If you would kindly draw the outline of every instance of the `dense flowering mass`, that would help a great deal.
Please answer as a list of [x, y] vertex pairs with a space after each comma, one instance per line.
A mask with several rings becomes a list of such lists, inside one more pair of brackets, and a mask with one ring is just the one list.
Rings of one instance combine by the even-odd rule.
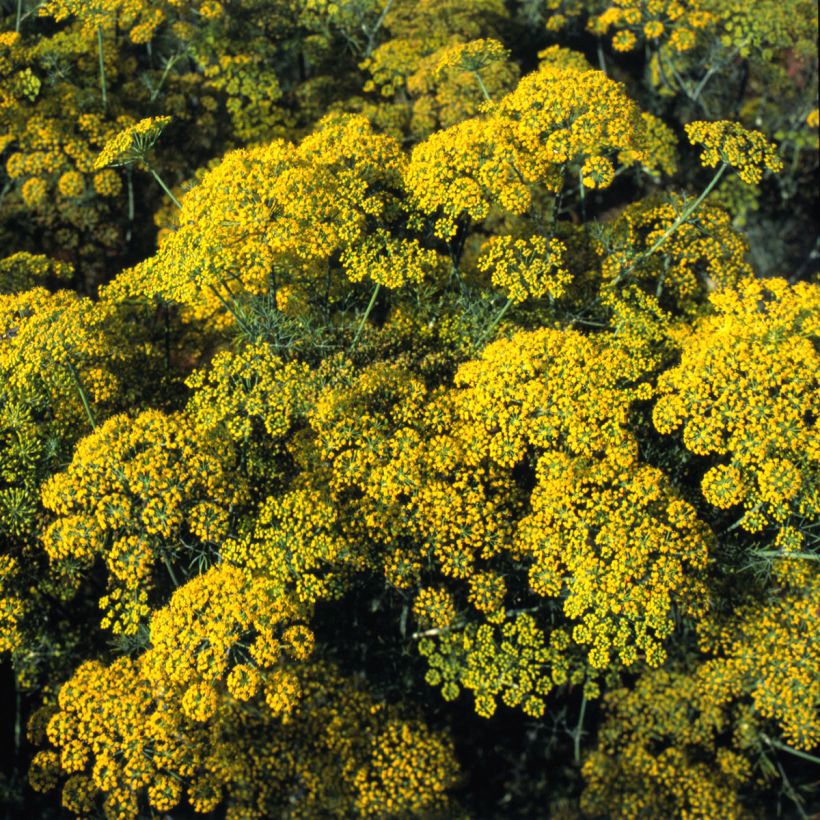
[[818, 283], [818, 10], [810, 0], [99, 0], [0, 1], [0, 814], [5, 817], [204, 818], [743, 818], [819, 816], [820, 697], [820, 287]]

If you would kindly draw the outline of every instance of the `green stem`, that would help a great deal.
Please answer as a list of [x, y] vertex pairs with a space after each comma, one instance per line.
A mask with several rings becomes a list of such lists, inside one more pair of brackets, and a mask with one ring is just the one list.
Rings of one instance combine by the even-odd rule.
[[597, 39], [597, 56], [600, 70], [606, 75], [608, 75], [608, 71], [604, 52], [602, 42], [600, 36]]
[[731, 63], [739, 55], [739, 49], [735, 48], [722, 60], [710, 68], [701, 79], [691, 96], [692, 101], [697, 102], [703, 107], [699, 100], [700, 96], [708, 83], [713, 76]]
[[[46, 0], [41, 0], [39, 3], [26, 11], [26, 12], [21, 14], [20, 21], [20, 25], [28, 18], [38, 11], [45, 4]], [[21, 1], [18, 5], [22, 5]]]
[[694, 202], [688, 205], [652, 246], [651, 248], [638, 256], [627, 269], [619, 274], [615, 282], [618, 283], [631, 273], [637, 265], [656, 252], [661, 246], [697, 209], [714, 188], [728, 168], [727, 164], [723, 163], [707, 186]]
[[69, 359], [67, 363], [67, 368], [72, 378], [84, 408], [92, 429], [96, 428], [96, 422], [87, 397], [78, 373], [73, 363]]
[[480, 338], [477, 345], [479, 348], [490, 335], [494, 329], [499, 323], [513, 304], [512, 300], [508, 299], [502, 308], [488, 326]]
[[669, 61], [664, 50], [660, 48], [656, 51], [659, 56], [659, 60], [666, 63], [666, 66], [672, 74], [678, 84], [678, 88], [682, 91], [691, 99], [691, 92], [689, 89], [687, 84], [675, 67], [674, 64]]
[[788, 778], [784, 769], [779, 760], [775, 759], [776, 764], [781, 776], [783, 782], [783, 786], [786, 794], [793, 803], [801, 819], [802, 820], [809, 820], [809, 817], [803, 808], [801, 797], [794, 788]]
[[411, 633], [411, 639], [416, 640], [428, 637], [434, 637], [460, 629], [465, 625], [465, 621], [456, 621], [448, 626], [439, 628], [433, 628], [422, 631]]
[[16, 671], [14, 671], [15, 699], [15, 717], [14, 732], [15, 754], [15, 760], [19, 759], [21, 744], [21, 719], [22, 715], [21, 702], [21, 697], [19, 681]]
[[170, 71], [178, 60], [180, 59], [180, 55], [175, 55], [168, 59], [165, 66], [158, 85], [152, 92], [150, 96], [150, 102], [154, 102], [159, 94], [164, 83], [165, 82]]
[[130, 243], [132, 236], [135, 213], [135, 209], [133, 183], [133, 169], [130, 164], [127, 169], [127, 187], [128, 209], [128, 220], [129, 224], [127, 230], [126, 237], [126, 241]]
[[695, 212], [700, 205], [711, 192], [717, 184], [728, 167], [727, 163], [723, 163], [713, 178], [698, 198], [692, 204], [687, 207], [675, 221], [653, 245], [644, 256], [651, 256], [669, 237], [676, 230]]
[[491, 98], [485, 85], [482, 79], [479, 71], [473, 71], [474, 74], [477, 80], [482, 93], [486, 101], [490, 102]]
[[793, 553], [777, 551], [760, 551], [753, 553], [758, 557], [787, 559], [796, 558], [805, 560], [820, 561], [820, 555], [812, 553], [791, 552]]
[[21, 22], [22, 6], [22, 0], [17, 0], [16, 9], [15, 28], [15, 32], [19, 34]]
[[371, 55], [375, 46], [375, 39], [376, 35], [382, 26], [386, 17], [389, 12], [394, 0], [388, 0], [383, 9], [379, 17], [370, 31], [366, 32], [368, 40], [364, 56], [368, 59]]
[[581, 213], [581, 219], [582, 223], [586, 223], [586, 215], [585, 192], [585, 186], [583, 180], [583, 170], [579, 168], [579, 194]]
[[573, 733], [574, 759], [576, 764], [580, 764], [581, 739], [583, 732], [583, 725], [587, 702], [585, 693], [582, 698], [578, 722]]
[[168, 304], [163, 304], [162, 310], [163, 314], [164, 334], [164, 365], [166, 372], [170, 370], [170, 358], [171, 340], [170, 327], [169, 308]]
[[713, 75], [719, 70], [717, 66], [712, 66], [705, 74], [698, 84], [691, 96], [692, 101], [698, 102], [702, 92]]
[[171, 579], [175, 587], [175, 588], [179, 588], [180, 585], [169, 560], [166, 554], [163, 553], [162, 558]]
[[153, 168], [149, 166], [149, 170], [150, 172], [163, 190], [177, 208], [181, 210], [182, 206], [180, 202], [164, 182], [157, 172]]
[[820, 764], [820, 757], [815, 756], [803, 751], [795, 749], [772, 738], [765, 734], [761, 734], [761, 737], [772, 747], [788, 753], [805, 760], [816, 764]]
[[253, 335], [250, 328], [235, 309], [219, 292], [212, 284], [207, 285], [220, 302], [235, 320], [242, 331], [249, 337]]
[[[675, 91], [667, 77], [663, 65], [663, 61], [658, 51], [654, 52], [657, 59], [657, 65], [660, 78], [664, 86], [671, 91]], [[650, 60], [650, 51], [647, 45], [645, 52], [645, 58], [648, 64]]]
[[102, 28], [99, 24], [97, 27], [97, 38], [100, 81], [103, 108], [107, 109], [107, 96], [106, 79], [104, 63], [103, 40]]
[[365, 324], [375, 304], [381, 286], [377, 283], [373, 291], [365, 312], [359, 324], [351, 346], [351, 352], [355, 351], [361, 334]]
[[562, 183], [561, 188], [552, 201], [551, 226], [551, 234], [554, 236], [563, 201], [565, 188], [563, 184], [564, 175], [566, 170], [566, 163], [563, 163], [560, 168], [559, 172]]

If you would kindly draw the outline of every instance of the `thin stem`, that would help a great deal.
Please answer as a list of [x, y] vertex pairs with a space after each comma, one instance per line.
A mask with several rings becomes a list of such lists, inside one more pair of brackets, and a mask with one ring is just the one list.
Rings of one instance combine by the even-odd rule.
[[216, 287], [211, 284], [207, 285], [223, 306], [231, 315], [245, 334], [249, 337], [253, 335], [251, 329], [234, 308], [219, 292]]
[[674, 77], [678, 84], [678, 88], [686, 94], [691, 100], [691, 93], [683, 77], [679, 73], [673, 64], [668, 59], [665, 52], [662, 48], [658, 48], [657, 53], [661, 62], [664, 62]]
[[[666, 88], [674, 92], [675, 89], [669, 81], [666, 75], [661, 57], [659, 52], [655, 50], [655, 55], [657, 58], [658, 73], [663, 84]], [[647, 47], [645, 51], [646, 59], [649, 63], [649, 48]]]
[[703, 104], [698, 99], [712, 76], [726, 66], [739, 54], [739, 49], [735, 48], [724, 60], [719, 62], [711, 67], [709, 69], [699, 82], [691, 96], [692, 101], [700, 103], [703, 108]]
[[646, 254], [646, 256], [652, 255], [669, 237], [672, 233], [678, 229], [701, 204], [717, 184], [728, 167], [727, 163], [723, 163], [711, 181], [701, 194], [691, 205], [687, 207], [675, 221], [653, 245]]
[[656, 299], [660, 300], [662, 294], [665, 281], [667, 275], [669, 270], [670, 265], [670, 261], [668, 257], [664, 261], [664, 269], [658, 279], [655, 296], [656, 296]]
[[41, 8], [44, 4], [46, 0], [42, 0], [38, 4], [25, 12], [21, 15], [20, 20], [21, 25], [27, 18], [31, 16]]
[[581, 213], [581, 218], [582, 224], [586, 222], [585, 188], [583, 180], [583, 170], [579, 168], [579, 194]]
[[19, 34], [21, 22], [22, 8], [22, 0], [17, 0], [16, 9], [15, 28], [15, 32]]
[[775, 763], [780, 773], [783, 783], [784, 790], [787, 796], [793, 803], [801, 819], [802, 820], [808, 820], [808, 816], [802, 806], [802, 799], [792, 785], [784, 769], [779, 760], [775, 756]]
[[562, 164], [559, 172], [562, 183], [561, 187], [556, 196], [553, 197], [551, 219], [551, 232], [554, 236], [558, 219], [560, 214], [563, 202], [565, 187], [564, 189], [563, 181], [566, 168], [566, 162]]
[[357, 344], [366, 322], [375, 304], [380, 288], [380, 284], [377, 283], [373, 291], [369, 302], [365, 312], [359, 324], [351, 346], [351, 352], [355, 351]]
[[491, 98], [485, 85], [482, 79], [479, 71], [473, 71], [476, 78], [482, 93], [486, 101], [490, 102]]
[[[15, 715], [14, 732], [15, 754], [15, 760], [19, 759], [21, 744], [21, 718], [22, 714], [21, 703], [21, 694], [17, 674], [13, 672], [15, 689]], [[19, 10], [19, 2], [18, 7]]]
[[695, 102], [699, 101], [700, 94], [702, 93], [706, 85], [713, 75], [717, 72], [718, 68], [717, 66], [712, 66], [703, 77], [695, 89], [690, 98]]
[[162, 310], [163, 314], [164, 332], [164, 365], [166, 372], [170, 369], [170, 355], [171, 349], [170, 326], [169, 307], [167, 304], [163, 304]]
[[462, 620], [446, 627], [432, 628], [422, 631], [415, 632], [411, 634], [411, 639], [416, 640], [427, 637], [435, 637], [459, 629], [465, 624]]
[[162, 553], [162, 558], [173, 584], [174, 584], [175, 588], [179, 588], [180, 585], [169, 560], [166, 554]]
[[785, 559], [796, 558], [805, 560], [820, 561], [820, 555], [812, 553], [790, 552], [792, 553], [777, 551], [765, 551], [754, 552], [755, 556], [769, 558], [767, 557]]
[[649, 250], [639, 255], [627, 269], [618, 275], [616, 283], [621, 281], [641, 262], [656, 252], [660, 247], [697, 209], [717, 184], [729, 166], [724, 162], [713, 178], [698, 198], [688, 205], [652, 246]]
[[488, 326], [480, 338], [477, 345], [479, 348], [490, 335], [494, 329], [502, 319], [513, 304], [512, 300], [508, 299], [502, 308]]
[[149, 170], [150, 172], [163, 190], [177, 208], [181, 210], [182, 206], [180, 202], [164, 182], [157, 172], [155, 171], [153, 167], [149, 166]]
[[95, 429], [97, 425], [86, 394], [81, 382], [79, 375], [73, 363], [69, 359], [67, 363], [67, 368], [72, 378], [84, 408], [92, 429]]
[[128, 221], [129, 223], [126, 234], [126, 241], [130, 243], [132, 236], [132, 232], [135, 215], [135, 209], [133, 183], [133, 171], [132, 166], [129, 165], [127, 169], [127, 187], [128, 209]]
[[578, 721], [575, 729], [572, 734], [574, 751], [574, 759], [576, 764], [580, 764], [580, 756], [581, 738], [583, 734], [583, 725], [587, 702], [586, 695], [583, 693]]
[[329, 318], [331, 313], [330, 308], [330, 292], [332, 284], [332, 270], [329, 258], [326, 265], [325, 278], [325, 289], [323, 303], [323, 308], [325, 315]]
[[107, 109], [107, 96], [106, 79], [104, 63], [103, 42], [103, 37], [102, 28], [99, 24], [97, 27], [97, 38], [100, 81], [103, 108]]
[[574, 318], [570, 323], [571, 327], [577, 324], [582, 326], [593, 327], [603, 329], [609, 328], [611, 326], [609, 324], [587, 320], [579, 318]]
[[166, 64], [157, 87], [153, 90], [150, 96], [150, 100], [151, 102], [155, 101], [171, 69], [180, 58], [183, 55], [175, 55], [166, 61]]
[[371, 30], [367, 32], [368, 41], [365, 52], [365, 57], [370, 57], [371, 54], [375, 45], [375, 37], [379, 30], [382, 26], [387, 15], [392, 5], [394, 0], [387, 0], [385, 6], [376, 22]]
[[788, 753], [805, 760], [816, 764], [820, 764], [820, 757], [815, 756], [803, 751], [795, 749], [772, 738], [765, 734], [761, 734], [762, 739], [766, 741], [772, 747]]
[[601, 38], [597, 38], [597, 55], [600, 69], [604, 74], [608, 74], [608, 71], [605, 56], [603, 49]]

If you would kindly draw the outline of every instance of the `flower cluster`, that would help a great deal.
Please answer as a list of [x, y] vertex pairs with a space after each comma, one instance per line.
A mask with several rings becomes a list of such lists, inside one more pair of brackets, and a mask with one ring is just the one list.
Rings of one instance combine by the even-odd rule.
[[731, 121], [708, 122], [704, 121], [696, 121], [686, 125], [685, 128], [690, 144], [704, 146], [699, 159], [705, 167], [715, 168], [721, 162], [736, 169], [741, 179], [748, 184], [758, 184], [762, 178], [764, 169], [773, 172], [782, 170], [783, 164], [774, 147], [761, 132], [750, 131]]
[[[153, 613], [150, 624], [151, 649], [143, 658], [143, 673], [158, 690], [180, 695], [183, 712], [191, 719], [205, 724], [217, 709], [217, 687], [227, 683], [229, 691], [239, 690], [244, 701], [255, 681], [275, 688], [280, 665], [289, 657], [302, 661], [310, 654], [313, 642], [312, 633], [304, 627], [292, 626], [300, 616], [298, 609], [284, 596], [278, 594], [266, 578], [253, 579], [246, 571], [225, 564], [215, 566], [182, 586], [172, 596], [167, 606]], [[274, 711], [280, 715], [292, 711], [298, 704], [298, 688], [291, 692], [289, 700]]]
[[708, 3], [701, 0], [649, 0], [643, 3], [632, 0], [613, 0], [605, 9], [588, 21], [589, 30], [598, 35], [607, 35], [613, 28], [612, 46], [615, 51], [626, 52], [634, 50], [641, 41], [657, 46], [666, 42], [672, 50], [679, 52], [689, 51], [696, 45], [700, 32], [712, 25], [714, 17], [708, 10]]
[[[693, 816], [711, 816], [742, 817], [744, 808], [737, 794], [752, 772], [748, 756], [726, 748], [716, 748], [716, 741], [729, 722], [723, 708], [703, 708], [697, 680], [678, 671], [655, 670], [642, 675], [634, 688], [614, 690], [603, 698], [608, 714], [596, 748], [584, 763], [584, 776], [587, 784], [582, 803], [589, 813], [608, 811], [620, 818], [633, 818], [648, 814], [689, 814]], [[728, 724], [735, 730], [751, 729], [747, 715]]]
[[[727, 618], [704, 623], [703, 643], [718, 654], [693, 669], [656, 670], [644, 673], [633, 688], [614, 690], [603, 698], [608, 715], [596, 747], [584, 765], [587, 788], [584, 797], [585, 809], [594, 812], [605, 806], [619, 806], [619, 816], [632, 817], [648, 812], [688, 812], [708, 816], [715, 812], [742, 817], [744, 808], [740, 795], [752, 779], [754, 758], [780, 748], [793, 753], [816, 748], [819, 728], [818, 721], [820, 655], [813, 639], [812, 612], [819, 600], [816, 574], [807, 573], [798, 562], [783, 560], [777, 570], [781, 586], [774, 599], [747, 604]], [[781, 725], [788, 747], [766, 733], [767, 721]], [[764, 770], [767, 780], [774, 773]]]
[[714, 313], [701, 319], [681, 341], [681, 363], [660, 376], [658, 385], [660, 394], [653, 411], [654, 426], [666, 435], [682, 428], [684, 445], [695, 455], [714, 458], [703, 477], [702, 492], [707, 501], [723, 510], [742, 505], [741, 527], [755, 533], [768, 526], [781, 527], [793, 521], [812, 521], [818, 514], [819, 459], [814, 404], [819, 386], [817, 343], [820, 291], [816, 285], [801, 284], [791, 287], [782, 279], [761, 280], [745, 279], [735, 288], [726, 288], [711, 296]]
[[171, 121], [171, 117], [153, 117], [144, 119], [126, 127], [106, 142], [94, 163], [94, 168], [98, 170], [111, 166], [126, 166], [144, 160], [146, 154], [157, 140], [164, 129]]
[[43, 488], [43, 504], [58, 517], [43, 534], [44, 547], [51, 561], [74, 573], [74, 566], [85, 566], [98, 556], [103, 557], [109, 570], [111, 591], [99, 601], [106, 614], [102, 624], [117, 633], [133, 634], [149, 612], [148, 597], [156, 560], [167, 559], [189, 539], [212, 545], [226, 536], [229, 508], [241, 498], [242, 485], [229, 475], [230, 457], [219, 451], [217, 441], [209, 446], [196, 440], [194, 430], [184, 418], [147, 411], [132, 419], [124, 415], [113, 416], [77, 445], [72, 463], [65, 472], [54, 475]]
[[20, 624], [24, 615], [25, 601], [13, 593], [12, 584], [19, 570], [16, 560], [10, 556], [0, 555], [0, 653], [12, 652], [22, 646], [23, 637], [20, 630]]
[[495, 286], [503, 290], [512, 302], [522, 302], [529, 298], [540, 298], [546, 296], [553, 300], [563, 295], [570, 278], [569, 271], [562, 265], [566, 247], [559, 239], [548, 240], [537, 235], [524, 240], [508, 236], [491, 238], [477, 264], [479, 270], [491, 272], [492, 281]]
[[[728, 214], [720, 208], [707, 204], [702, 205], [693, 216], [681, 223], [680, 218], [686, 207], [685, 199], [676, 196], [663, 199], [649, 198], [629, 206], [611, 222], [596, 240], [596, 249], [602, 258], [601, 271], [604, 280], [615, 286], [626, 281], [636, 283], [665, 308], [679, 314], [696, 315], [701, 312], [711, 292], [719, 288], [736, 285], [742, 278], [750, 276], [751, 268], [747, 261], [748, 244], [744, 236], [736, 231]], [[655, 243], [661, 240], [660, 253], [649, 254]]]
[[250, 818], [523, 816], [735, 817], [809, 812], [820, 733], [820, 660], [816, 637], [820, 508], [820, 292], [813, 280], [817, 166], [817, 8], [805, 0], [346, 0], [33, 0], [0, 4], [0, 263], [0, 662], [14, 677], [13, 753], [36, 791], [59, 790], [54, 799], [29, 796], [21, 770], [0, 779], [11, 812], [124, 818], [198, 814]]
[[74, 271], [70, 265], [44, 255], [36, 255], [25, 252], [19, 252], [0, 260], [0, 292], [12, 294], [18, 292], [28, 290], [49, 280], [69, 280]]
[[489, 719], [496, 711], [499, 699], [508, 707], [518, 707], [531, 718], [541, 717], [545, 710], [545, 698], [554, 687], [571, 681], [576, 684], [584, 682], [584, 670], [577, 660], [567, 657], [568, 637], [565, 631], [555, 630], [547, 637], [531, 615], [525, 613], [512, 616], [499, 625], [488, 623], [447, 632], [436, 638], [424, 638], [419, 644], [419, 651], [426, 658], [429, 668], [425, 679], [430, 685], [440, 686], [444, 699], [454, 700], [462, 687], [474, 693], [476, 713]]
[[[95, 407], [110, 408], [121, 400], [129, 401], [132, 387], [123, 383], [122, 373], [132, 367], [142, 366], [149, 376], [154, 351], [125, 341], [129, 335], [134, 339], [121, 313], [113, 305], [101, 305], [66, 289], [51, 293], [41, 286], [29, 290], [0, 295], [0, 370], [7, 390], [49, 406], [56, 427], [64, 432], [77, 427], [86, 432], [93, 421]], [[142, 387], [142, 378], [134, 381], [133, 390]]]
[[[87, 814], [101, 803], [106, 817], [135, 818], [147, 810], [166, 812], [188, 806], [200, 814], [214, 811], [224, 800], [231, 806], [229, 816], [315, 816], [338, 812], [368, 817], [448, 811], [447, 790], [454, 785], [459, 772], [450, 742], [418, 721], [404, 719], [397, 709], [379, 702], [362, 686], [326, 664], [309, 664], [293, 678], [302, 693], [301, 710], [287, 721], [237, 701], [221, 690], [211, 689], [189, 694], [181, 702], [173, 693], [156, 689], [144, 675], [142, 662], [123, 657], [107, 667], [97, 662], [84, 663], [61, 689], [57, 703], [32, 724], [32, 738], [52, 746], [36, 754], [29, 779], [38, 792], [53, 789], [63, 776], [62, 803], [71, 813]], [[206, 707], [213, 715], [203, 724], [196, 710]]]
[[[244, 294], [264, 294], [271, 286], [271, 271], [286, 270], [290, 273], [275, 286], [290, 285], [311, 298], [324, 283], [329, 265], [343, 252], [353, 280], [362, 278], [368, 261], [368, 244], [357, 250], [369, 221], [382, 219], [395, 207], [393, 191], [399, 191], [405, 159], [396, 140], [376, 133], [364, 117], [329, 117], [314, 133], [296, 146], [280, 141], [231, 153], [183, 199], [178, 228], [165, 239], [157, 255], [123, 274], [107, 288], [108, 297], [119, 299], [136, 294], [161, 298], [189, 307], [196, 318], [222, 312], [224, 322], [236, 317], [236, 300]], [[384, 236], [385, 253], [406, 254], [411, 278], [429, 261], [422, 250]], [[372, 256], [382, 251], [371, 246]]]
[[436, 232], [445, 239], [453, 236], [460, 220], [467, 218], [478, 222], [487, 218], [493, 206], [515, 214], [524, 214], [531, 208], [538, 189], [557, 194], [564, 188], [566, 171], [574, 164], [587, 165], [583, 175], [597, 187], [607, 187], [615, 170], [600, 174], [608, 157], [635, 157], [629, 163], [640, 161], [651, 167], [652, 159], [641, 150], [645, 124], [636, 105], [628, 98], [622, 86], [608, 79], [603, 73], [548, 62], [522, 80], [514, 91], [501, 99], [484, 117], [471, 119], [431, 136], [414, 149], [407, 173], [407, 183], [421, 211], [437, 215]]
[[223, 351], [212, 360], [207, 369], [198, 370], [188, 378], [187, 383], [193, 392], [187, 409], [199, 429], [210, 431], [224, 429], [233, 441], [239, 442], [249, 439], [259, 426], [270, 437], [276, 439], [284, 438], [310, 394], [310, 371], [302, 362], [286, 362], [274, 355], [267, 345], [250, 345], [238, 352]]

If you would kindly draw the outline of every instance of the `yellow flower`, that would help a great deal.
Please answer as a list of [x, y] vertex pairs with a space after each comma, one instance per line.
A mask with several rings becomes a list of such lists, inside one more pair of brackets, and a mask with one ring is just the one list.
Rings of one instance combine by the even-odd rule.
[[544, 237], [534, 236], [527, 239], [516, 239], [510, 236], [498, 236], [490, 239], [485, 245], [477, 263], [478, 269], [484, 272], [490, 272], [493, 284], [503, 290], [512, 302], [522, 302], [529, 298], [540, 298], [544, 296], [555, 299], [563, 295], [570, 278], [564, 262], [567, 247], [558, 239], [548, 240]]
[[737, 467], [720, 465], [710, 469], [703, 478], [701, 487], [704, 496], [708, 502], [722, 509], [727, 509], [741, 502], [745, 494], [744, 491], [741, 471]]
[[38, 177], [32, 177], [24, 182], [21, 191], [22, 198], [28, 207], [35, 208], [43, 204], [46, 200], [48, 192], [46, 181]]
[[227, 677], [226, 682], [227, 688], [232, 696], [241, 701], [245, 701], [255, 696], [261, 685], [261, 678], [257, 669], [246, 664], [237, 664], [230, 672]]
[[633, 32], [629, 30], [623, 30], [616, 33], [612, 40], [612, 45], [614, 50], [620, 52], [628, 52], [634, 50], [637, 44], [637, 38]]
[[589, 188], [606, 188], [611, 184], [614, 178], [614, 169], [611, 163], [607, 158], [599, 156], [594, 156], [587, 159], [582, 166], [581, 172], [583, 185]]
[[727, 121], [710, 122], [696, 121], [686, 125], [685, 130], [691, 144], [704, 146], [699, 159], [705, 167], [714, 167], [720, 162], [734, 167], [742, 180], [748, 184], [756, 184], [761, 181], [764, 168], [774, 173], [782, 170], [783, 164], [774, 147], [761, 132], [747, 130], [735, 122]]
[[111, 197], [117, 196], [122, 191], [122, 183], [118, 173], [111, 169], [96, 172], [93, 177], [94, 190], [102, 196]]
[[106, 142], [102, 150], [94, 162], [94, 168], [98, 170], [115, 165], [128, 165], [141, 161], [147, 152], [154, 144], [163, 130], [171, 121], [171, 117], [167, 116], [145, 118], [126, 127]]
[[60, 176], [58, 183], [58, 190], [63, 196], [70, 197], [76, 197], [81, 196], [84, 190], [84, 180], [82, 174], [75, 171], [69, 171]]
[[647, 39], [656, 39], [662, 36], [665, 30], [664, 24], [658, 20], [650, 20], [644, 24], [643, 31]]
[[819, 512], [820, 461], [810, 409], [818, 388], [817, 317], [820, 313], [820, 287], [805, 282], [790, 286], [785, 280], [744, 278], [734, 287], [725, 287], [711, 296], [713, 314], [702, 317], [682, 341], [681, 364], [663, 373], [658, 380], [659, 396], [653, 415], [656, 429], [668, 434], [682, 427], [684, 445], [698, 455], [716, 454], [729, 456], [729, 465], [711, 468], [703, 477], [702, 489], [707, 501], [723, 509], [742, 503], [746, 513], [739, 524], [752, 533], [772, 524], [785, 525], [791, 515], [813, 519]]
[[184, 714], [191, 719], [198, 722], [205, 722], [215, 713], [217, 706], [217, 694], [213, 687], [205, 683], [197, 683], [188, 688], [182, 698], [181, 705]]

